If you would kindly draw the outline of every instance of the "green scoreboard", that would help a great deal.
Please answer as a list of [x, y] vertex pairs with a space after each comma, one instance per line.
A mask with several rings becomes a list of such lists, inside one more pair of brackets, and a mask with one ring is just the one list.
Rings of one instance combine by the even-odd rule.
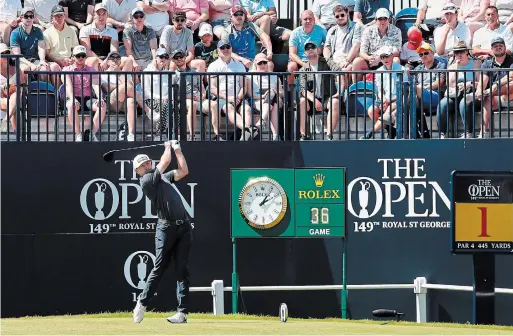
[[345, 237], [345, 223], [346, 173], [345, 168], [299, 168], [295, 169], [231, 169], [231, 238], [284, 237]]

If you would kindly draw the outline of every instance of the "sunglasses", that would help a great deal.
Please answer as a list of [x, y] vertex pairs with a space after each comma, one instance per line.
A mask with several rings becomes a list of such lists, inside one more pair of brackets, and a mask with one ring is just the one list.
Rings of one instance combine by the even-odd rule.
[[224, 45], [219, 48], [222, 50], [226, 50], [231, 49], [231, 46], [229, 45]]
[[27, 19], [33, 19], [34, 17], [34, 15], [26, 15], [28, 14], [24, 15], [24, 18]]
[[269, 63], [266, 61], [260, 61], [262, 62], [258, 62], [257, 65], [266, 65]]
[[380, 17], [382, 18], [379, 18], [376, 20], [381, 21], [388, 21], [388, 18], [384, 17]]
[[467, 53], [467, 50], [458, 50], [454, 51], [454, 54], [463, 54]]
[[343, 18], [347, 15], [343, 14], [339, 14], [341, 15], [335, 15], [335, 17], [336, 19]]
[[187, 20], [183, 18], [175, 18], [174, 21], [180, 23], [180, 22], [184, 22]]
[[138, 15], [134, 15], [133, 18], [136, 19], [141, 19], [145, 17], [145, 15], [140, 14]]
[[427, 52], [419, 53], [418, 52], [419, 57], [421, 57], [429, 55], [429, 51], [425, 51]]
[[305, 48], [305, 51], [308, 51], [318, 49], [314, 46], [309, 46]]
[[169, 59], [169, 55], [166, 54], [164, 55], [157, 56], [158, 58], [163, 59]]
[[387, 58], [391, 56], [391, 54], [382, 54], [384, 55], [380, 55], [381, 60], [382, 59]]
[[73, 57], [77, 58], [86, 58], [86, 54], [78, 54]]
[[121, 58], [121, 56], [109, 56], [109, 58], [107, 59], [112, 60], [120, 60]]
[[173, 60], [178, 60], [183, 59], [186, 57], [182, 55], [178, 55], [180, 56], [175, 56], [174, 55]]
[[245, 15], [242, 13], [236, 13], [232, 15], [235, 17], [241, 17]]

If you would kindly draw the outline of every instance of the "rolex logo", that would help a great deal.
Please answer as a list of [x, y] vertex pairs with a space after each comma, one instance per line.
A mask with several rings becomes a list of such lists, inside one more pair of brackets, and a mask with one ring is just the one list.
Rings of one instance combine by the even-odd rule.
[[313, 177], [316, 187], [321, 188], [323, 185], [325, 178], [326, 177], [322, 174], [318, 173], [319, 174], [315, 174]]

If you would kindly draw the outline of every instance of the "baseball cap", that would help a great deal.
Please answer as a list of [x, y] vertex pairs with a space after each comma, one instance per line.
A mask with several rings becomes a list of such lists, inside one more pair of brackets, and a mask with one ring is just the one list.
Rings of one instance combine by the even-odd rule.
[[168, 55], [169, 54], [166, 48], [160, 47], [156, 50], [156, 56]]
[[375, 54], [379, 56], [389, 56], [393, 54], [393, 49], [389, 46], [382, 46], [377, 50]]
[[135, 170], [141, 166], [144, 163], [152, 160], [147, 156], [149, 155], [143, 154], [139, 154], [134, 158], [133, 163], [134, 170]]
[[108, 12], [107, 7], [106, 8], [105, 4], [101, 3], [97, 3], [94, 8], [95, 13], [96, 12], [101, 9], [106, 10], [104, 11]]
[[490, 45], [492, 46], [497, 43], [501, 43], [501, 44], [505, 45], [505, 42], [503, 38], [499, 36], [494, 37], [491, 41], [491, 44]]
[[65, 14], [64, 8], [63, 7], [59, 5], [55, 5], [52, 9], [51, 11], [51, 15], [53, 16], [57, 14]]
[[111, 56], [116, 56], [120, 57], [122, 56], [118, 53], [120, 52], [114, 51], [113, 51], [109, 53], [107, 57], [108, 60]]
[[408, 37], [407, 48], [410, 50], [415, 50], [419, 47], [423, 40], [422, 33], [420, 29], [414, 26], [412, 26], [408, 31]]
[[36, 11], [31, 7], [24, 7], [21, 12], [21, 14], [22, 16], [29, 12], [35, 13], [34, 12]]
[[306, 49], [308, 45], [312, 45], [317, 48], [318, 47], [315, 42], [311, 41], [306, 41], [304, 45], [305, 50]]
[[185, 51], [184, 51], [181, 49], [177, 49], [173, 51], [172, 51], [170, 55], [171, 58], [174, 58], [176, 55], [181, 54], [184, 56], [186, 55]]
[[244, 13], [244, 9], [240, 6], [237, 5], [231, 8], [231, 13], [232, 15], [238, 12], [240, 12]]
[[265, 54], [261, 53], [260, 53], [256, 55], [254, 59], [254, 63], [256, 63], [256, 64], [262, 61], [268, 61], [267, 56]]
[[418, 53], [423, 50], [435, 52], [435, 48], [431, 45], [429, 43], [423, 42], [422, 43], [416, 50], [417, 52]]
[[186, 13], [183, 11], [178, 11], [174, 13], [173, 17], [175, 18], [182, 17], [186, 18]]
[[443, 7], [442, 10], [442, 14], [449, 13], [456, 13], [456, 12], [458, 8], [455, 4], [451, 2], [447, 2]]
[[140, 13], [144, 15], [145, 14], [143, 10], [137, 7], [135, 8], [131, 11], [131, 16], [133, 17], [136, 13]]
[[390, 18], [390, 13], [388, 9], [384, 8], [379, 8], [376, 12], [376, 16], [374, 16], [378, 19], [383, 17]]
[[81, 45], [77, 45], [79, 46], [75, 46], [73, 50], [73, 55], [84, 54], [88, 53], [87, 52], [85, 47]]
[[198, 34], [199, 37], [201, 37], [206, 34], [214, 35], [213, 34], [212, 27], [211, 25], [207, 23], [203, 23], [200, 28]]
[[11, 52], [11, 51], [9, 47], [4, 43], [0, 43], [0, 54], [5, 53], [7, 50], [10, 54]]
[[217, 44], [217, 48], [219, 48], [225, 45], [229, 45], [231, 46], [230, 42], [229, 41], [221, 40], [223, 39], [219, 40]]

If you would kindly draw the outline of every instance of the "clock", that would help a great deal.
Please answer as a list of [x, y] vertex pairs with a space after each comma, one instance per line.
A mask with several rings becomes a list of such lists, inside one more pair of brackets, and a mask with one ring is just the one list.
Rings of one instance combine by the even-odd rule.
[[254, 228], [261, 229], [268, 229], [273, 227], [280, 223], [286, 213], [288, 205], [287, 196], [282, 186], [276, 181], [267, 177], [260, 177], [249, 180], [243, 188], [239, 197], [239, 209], [242, 216], [248, 225]]

